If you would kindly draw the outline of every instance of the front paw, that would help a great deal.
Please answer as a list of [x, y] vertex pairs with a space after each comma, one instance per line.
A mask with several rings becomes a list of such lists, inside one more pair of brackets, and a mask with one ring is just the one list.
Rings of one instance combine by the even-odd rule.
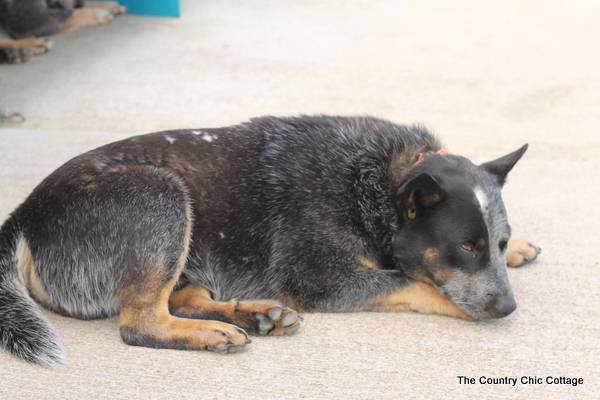
[[522, 239], [510, 239], [508, 242], [506, 254], [507, 265], [510, 267], [519, 267], [534, 261], [540, 253], [542, 249]]

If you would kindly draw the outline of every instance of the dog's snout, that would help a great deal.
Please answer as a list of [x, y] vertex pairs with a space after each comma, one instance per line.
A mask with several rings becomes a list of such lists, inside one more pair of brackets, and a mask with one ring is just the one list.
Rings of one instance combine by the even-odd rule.
[[510, 314], [517, 308], [517, 304], [512, 296], [505, 296], [501, 297], [495, 298], [492, 308], [493, 313], [495, 314], [494, 317], [499, 318], [504, 317]]

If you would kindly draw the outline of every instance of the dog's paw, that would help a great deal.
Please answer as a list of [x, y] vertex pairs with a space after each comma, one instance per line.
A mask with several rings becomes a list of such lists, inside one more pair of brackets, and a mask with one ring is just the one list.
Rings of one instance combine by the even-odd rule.
[[248, 337], [245, 331], [233, 325], [222, 323], [218, 323], [220, 326], [214, 329], [206, 339], [206, 350], [212, 351], [224, 354], [225, 353], [236, 353], [242, 351], [246, 345], [252, 342]]
[[262, 336], [271, 335], [276, 335], [293, 334], [299, 329], [300, 323], [300, 318], [297, 312], [289, 308], [276, 306], [268, 310], [266, 314], [259, 312], [255, 312], [254, 316], [257, 322], [255, 333]]
[[540, 253], [542, 249], [522, 239], [509, 239], [507, 246], [506, 255], [507, 265], [510, 267], [519, 267], [534, 261]]
[[296, 311], [287, 307], [283, 307], [273, 303], [248, 303], [240, 302], [237, 307], [236, 314], [233, 322], [247, 330], [249, 334], [262, 336], [273, 335], [290, 335], [296, 332], [299, 328], [302, 319]]

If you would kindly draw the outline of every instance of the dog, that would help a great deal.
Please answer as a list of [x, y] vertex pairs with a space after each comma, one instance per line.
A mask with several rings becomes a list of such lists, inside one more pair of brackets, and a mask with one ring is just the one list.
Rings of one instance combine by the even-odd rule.
[[0, 39], [0, 63], [14, 64], [26, 62], [34, 55], [45, 53], [51, 48], [52, 44], [45, 36], [61, 33], [81, 27], [107, 23], [115, 16], [125, 12], [125, 8], [118, 3], [113, 1], [54, 0], [0, 0], [0, 27], [15, 40]]
[[535, 259], [540, 250], [527, 242], [513, 239], [500, 193], [507, 175], [526, 150], [527, 145], [499, 159], [476, 166], [466, 158], [442, 151], [439, 141], [423, 127], [398, 125], [371, 117], [304, 116], [293, 118], [260, 117], [239, 125], [223, 128], [168, 131], [133, 137], [92, 150], [67, 162], [47, 177], [9, 217], [0, 230], [0, 335], [2, 346], [11, 353], [34, 364], [51, 365], [65, 361], [65, 353], [53, 329], [33, 301], [64, 316], [91, 319], [120, 315], [120, 333], [125, 344], [172, 349], [205, 349], [223, 353], [239, 352], [250, 342], [247, 335], [289, 335], [299, 330], [299, 312], [404, 311], [408, 310], [452, 316], [468, 320], [505, 317], [517, 308], [505, 266], [517, 266]]

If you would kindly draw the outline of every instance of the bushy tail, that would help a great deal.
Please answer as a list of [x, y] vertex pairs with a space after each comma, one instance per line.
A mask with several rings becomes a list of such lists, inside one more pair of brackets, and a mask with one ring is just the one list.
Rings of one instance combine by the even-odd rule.
[[13, 219], [9, 218], [0, 229], [0, 346], [12, 354], [32, 363], [48, 366], [66, 362], [66, 354], [47, 318], [43, 315], [28, 293], [18, 276], [17, 268], [18, 260], [17, 248], [20, 236], [19, 231]]

